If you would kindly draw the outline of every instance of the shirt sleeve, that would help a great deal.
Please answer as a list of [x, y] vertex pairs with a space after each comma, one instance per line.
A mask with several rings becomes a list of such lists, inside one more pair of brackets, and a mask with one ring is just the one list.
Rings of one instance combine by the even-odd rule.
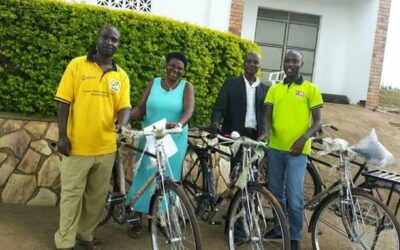
[[309, 105], [310, 109], [312, 109], [319, 108], [323, 106], [323, 101], [322, 96], [320, 92], [318, 87], [315, 85], [313, 85], [313, 86], [309, 100]]
[[119, 111], [125, 108], [129, 109], [131, 108], [130, 97], [130, 83], [129, 78], [125, 72], [123, 72], [122, 85], [120, 97], [120, 101], [118, 102], [117, 111]]
[[274, 103], [274, 94], [276, 87], [275, 87], [276, 85], [272, 86], [268, 89], [268, 90], [267, 94], [265, 98], [264, 103], [267, 104], [273, 105]]
[[57, 92], [54, 99], [58, 101], [63, 102], [69, 104], [74, 100], [74, 84], [75, 80], [74, 79], [76, 74], [75, 65], [74, 61], [71, 61], [64, 72], [58, 87]]

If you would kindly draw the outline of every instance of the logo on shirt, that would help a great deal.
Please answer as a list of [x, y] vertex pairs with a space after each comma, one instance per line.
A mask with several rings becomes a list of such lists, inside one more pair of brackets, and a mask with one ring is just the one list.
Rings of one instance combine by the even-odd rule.
[[89, 80], [94, 80], [96, 77], [95, 76], [83, 75], [82, 74], [81, 79], [82, 81]]
[[121, 82], [117, 80], [112, 79], [111, 81], [110, 79], [110, 89], [115, 92], [118, 92], [120, 90], [121, 86]]
[[305, 95], [303, 91], [299, 90], [298, 89], [295, 93], [296, 96], [304, 97]]

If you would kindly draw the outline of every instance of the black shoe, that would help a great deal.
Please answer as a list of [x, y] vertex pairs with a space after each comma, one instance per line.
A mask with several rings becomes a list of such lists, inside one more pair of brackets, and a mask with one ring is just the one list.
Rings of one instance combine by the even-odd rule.
[[300, 241], [298, 240], [291, 240], [291, 250], [300, 250]]
[[278, 233], [274, 231], [276, 230], [272, 229], [268, 231], [264, 234], [263, 238], [266, 239], [270, 240], [275, 239], [282, 239], [282, 235], [279, 233]]

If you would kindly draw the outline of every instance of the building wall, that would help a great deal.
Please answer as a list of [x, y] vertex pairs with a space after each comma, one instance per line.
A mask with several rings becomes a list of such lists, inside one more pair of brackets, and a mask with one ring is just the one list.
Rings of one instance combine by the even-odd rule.
[[[162, 16], [207, 27], [221, 31], [228, 31], [229, 25], [229, 19], [231, 4], [231, 0], [161, 0], [151, 0], [151, 14]], [[97, 0], [81, 0], [78, 2], [83, 2], [89, 4], [97, 5]], [[64, 0], [68, 2], [77, 2], [76, 0]]]
[[313, 80], [320, 88], [322, 92], [327, 93], [345, 95], [349, 97], [351, 102], [355, 103], [361, 100], [365, 100], [367, 96], [369, 75], [372, 55], [374, 38], [379, 2], [378, 0], [328, 0], [324, 1], [314, 0], [305, 0], [301, 1], [293, 0], [280, 1], [268, 0], [246, 0], [244, 3], [244, 14], [242, 28], [242, 37], [253, 40], [254, 38], [257, 16], [257, 12], [259, 7], [317, 15], [321, 17]]
[[351, 7], [351, 14], [349, 22], [349, 28], [347, 36], [348, 39], [347, 44], [348, 44], [346, 53], [347, 57], [345, 65], [344, 74], [345, 78], [343, 82], [343, 93], [348, 93], [358, 98], [353, 101], [363, 100], [367, 100], [369, 78], [372, 59], [374, 39], [375, 33], [379, 2], [378, 0], [357, 0], [352, 2]]
[[[356, 103], [360, 100], [367, 100], [367, 107], [374, 109], [378, 106], [379, 89], [383, 57], [385, 46], [387, 26], [391, 0], [285, 0], [279, 1], [271, 0], [151, 0], [151, 13], [203, 26], [222, 31], [229, 31], [250, 40], [254, 40], [258, 8], [261, 7], [317, 15], [321, 17], [317, 49], [316, 53], [313, 80], [320, 88], [323, 93], [345, 95], [349, 97], [351, 103]], [[85, 2], [89, 4], [96, 4], [98, 0], [64, 0], [71, 2]]]

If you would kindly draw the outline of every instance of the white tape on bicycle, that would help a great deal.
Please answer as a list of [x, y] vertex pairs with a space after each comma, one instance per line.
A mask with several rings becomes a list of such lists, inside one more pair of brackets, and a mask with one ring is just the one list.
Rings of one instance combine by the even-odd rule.
[[267, 143], [262, 141], [256, 141], [250, 138], [246, 137], [241, 137], [239, 133], [234, 130], [231, 134], [231, 138], [225, 137], [221, 135], [217, 135], [218, 138], [224, 142], [233, 143], [230, 147], [233, 155], [234, 155], [238, 152], [241, 145], [248, 146], [254, 146], [254, 153], [248, 163], [244, 167], [242, 171], [236, 181], [234, 185], [242, 189], [247, 185], [247, 177], [250, 170], [251, 165], [256, 161], [264, 157], [264, 151], [267, 147]]

